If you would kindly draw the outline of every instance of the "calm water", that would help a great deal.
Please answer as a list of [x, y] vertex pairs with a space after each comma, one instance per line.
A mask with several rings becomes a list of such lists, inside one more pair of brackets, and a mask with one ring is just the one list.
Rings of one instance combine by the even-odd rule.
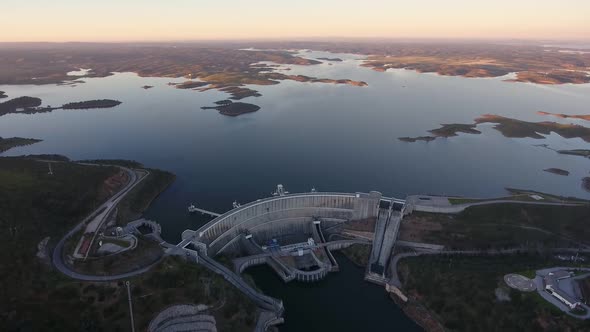
[[283, 299], [285, 310], [285, 323], [281, 327], [281, 331], [285, 332], [346, 331], [391, 331], [406, 332], [421, 331], [422, 329], [404, 315], [394, 302], [389, 298], [383, 287], [368, 283], [363, 280], [365, 270], [356, 266], [339, 253], [335, 255], [340, 267], [340, 272], [331, 274], [325, 279], [316, 283], [304, 283], [292, 282], [286, 285], [266, 266], [250, 267], [246, 272], [255, 278], [257, 286], [267, 294]]
[[[263, 107], [258, 112], [231, 118], [200, 108], [229, 96], [217, 91], [200, 92], [175, 89], [166, 83], [183, 79], [141, 78], [131, 73], [121, 73], [105, 78], [83, 79], [86, 83], [75, 86], [0, 86], [11, 97], [26, 95], [42, 98], [45, 105], [60, 105], [66, 102], [105, 98], [118, 99], [124, 103], [113, 109], [75, 111], [60, 110], [45, 114], [23, 115], [13, 114], [0, 117], [0, 135], [42, 138], [41, 143], [8, 151], [5, 155], [48, 153], [64, 154], [73, 159], [120, 158], [137, 160], [149, 167], [166, 169], [177, 174], [177, 181], [147, 210], [147, 216], [163, 224], [163, 237], [172, 242], [178, 241], [182, 230], [196, 227], [206, 221], [207, 217], [186, 215], [186, 207], [191, 201], [203, 208], [221, 212], [228, 210], [234, 200], [245, 202], [267, 196], [279, 182], [292, 192], [307, 191], [313, 186], [322, 191], [362, 191], [375, 190], [398, 197], [416, 193], [448, 194], [487, 197], [505, 194], [504, 187], [526, 188], [557, 194], [590, 198], [581, 187], [581, 178], [588, 175], [590, 161], [580, 157], [562, 155], [534, 145], [545, 144], [561, 149], [590, 148], [581, 139], [564, 139], [554, 134], [543, 140], [505, 138], [489, 125], [480, 126], [483, 135], [467, 135], [431, 142], [406, 143], [396, 140], [401, 136], [419, 136], [443, 123], [468, 123], [480, 115], [490, 113], [537, 121], [568, 121], [536, 115], [537, 111], [572, 114], [587, 114], [590, 103], [590, 85], [545, 86], [502, 82], [505, 78], [469, 79], [397, 70], [380, 73], [359, 66], [356, 56], [306, 52], [305, 57], [340, 56], [345, 62], [304, 67], [287, 65], [288, 73], [333, 78], [345, 78], [367, 81], [368, 87], [288, 82], [273, 86], [255, 87], [264, 97], [243, 99]], [[357, 306], [366, 291], [375, 301], [363, 302], [363, 310], [381, 312], [383, 294], [360, 281], [362, 273], [346, 272], [329, 278], [330, 282], [298, 292], [299, 285], [268, 287], [268, 291], [285, 300], [322, 303], [324, 292], [332, 292], [342, 306]], [[318, 320], [317, 312], [324, 307], [301, 303], [301, 308], [291, 304], [289, 318], [300, 314]], [[551, 167], [564, 168], [572, 173], [567, 178], [542, 171]], [[384, 326], [367, 320], [366, 330], [378, 330]], [[399, 310], [393, 308], [390, 324], [400, 321]], [[144, 85], [154, 85], [151, 90], [140, 89]], [[349, 287], [364, 291], [350, 293]], [[272, 286], [271, 276], [265, 279]]]

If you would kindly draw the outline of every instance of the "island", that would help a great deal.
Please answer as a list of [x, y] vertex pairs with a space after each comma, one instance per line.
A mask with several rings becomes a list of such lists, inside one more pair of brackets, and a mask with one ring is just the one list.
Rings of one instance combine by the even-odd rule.
[[0, 115], [17, 112], [20, 109], [24, 109], [36, 107], [40, 106], [43, 101], [39, 98], [26, 96], [22, 96], [0, 103]]
[[217, 106], [201, 107], [201, 109], [213, 109], [218, 110], [220, 114], [228, 116], [232, 116], [234, 117], [242, 114], [254, 112], [258, 111], [260, 108], [259, 106], [252, 104], [240, 102], [233, 102], [229, 100], [224, 100], [216, 102]]
[[414, 143], [412, 142], [423, 141], [428, 142], [432, 141], [436, 139], [436, 137], [432, 136], [420, 136], [416, 137], [400, 137], [398, 138], [400, 141]]
[[440, 128], [428, 131], [434, 135], [430, 136], [408, 137], [403, 137], [397, 138], [401, 141], [408, 142], [425, 141], [427, 142], [432, 141], [439, 137], [447, 138], [457, 136], [457, 133], [477, 134], [481, 134], [480, 130], [475, 129], [476, 124], [442, 124]]
[[545, 172], [547, 172], [558, 175], [564, 176], [568, 176], [570, 173], [569, 171], [558, 168], [547, 168], [549, 169], [544, 169]]
[[65, 109], [83, 109], [106, 108], [111, 108], [119, 105], [121, 102], [116, 100], [106, 99], [102, 99], [98, 100], [93, 100], [78, 102], [74, 102], [65, 104], [60, 108]]
[[8, 97], [5, 93], [4, 91], [0, 91], [0, 99], [6, 98]]
[[140, 88], [147, 90], [148, 89], [150, 89], [154, 87], [150, 85], [149, 85], [145, 85]]
[[334, 62], [342, 62], [343, 60], [339, 58], [335, 57], [336, 58], [323, 57], [317, 58], [319, 60]]
[[75, 110], [101, 108], [112, 108], [122, 103], [120, 101], [108, 99], [93, 100], [78, 102], [74, 102], [65, 104], [59, 107], [54, 107], [48, 106], [40, 107], [42, 100], [36, 97], [23, 96], [12, 99], [2, 103], [0, 103], [0, 116], [11, 113], [24, 114], [47, 113], [59, 109]]
[[574, 124], [564, 124], [553, 122], [531, 122], [519, 120], [497, 115], [490, 114], [486, 114], [474, 120], [476, 124], [487, 123], [497, 124], [493, 127], [502, 133], [505, 137], [522, 138], [527, 137], [537, 139], [543, 139], [545, 135], [549, 135], [552, 131], [565, 138], [580, 138], [587, 142], [590, 142], [590, 128]]
[[27, 138], [16, 137], [8, 138], [4, 138], [0, 137], [0, 153], [4, 152], [10, 149], [16, 147], [29, 145], [43, 141], [39, 139]]
[[[553, 122], [530, 122], [492, 114], [486, 114], [475, 119], [473, 124], [444, 124], [441, 128], [430, 130], [433, 136], [405, 137], [397, 138], [405, 142], [428, 141], [434, 140], [437, 137], [449, 137], [456, 136], [458, 132], [473, 134], [481, 134], [479, 130], [475, 129], [477, 125], [484, 123], [491, 123], [496, 125], [493, 128], [499, 131], [503, 136], [513, 138], [522, 138], [545, 139], [544, 135], [548, 135], [553, 132], [565, 138], [580, 138], [586, 142], [590, 142], [590, 128], [575, 124], [564, 124]], [[569, 152], [565, 151], [559, 153], [568, 154], [585, 155], [584, 150], [573, 150]]]

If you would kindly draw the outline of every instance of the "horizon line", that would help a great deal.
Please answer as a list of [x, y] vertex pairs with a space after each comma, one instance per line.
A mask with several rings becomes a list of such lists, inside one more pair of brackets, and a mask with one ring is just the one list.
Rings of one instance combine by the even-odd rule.
[[276, 42], [280, 41], [285, 42], [315, 42], [320, 41], [324, 42], [335, 41], [429, 41], [439, 41], [488, 42], [561, 42], [584, 43], [590, 43], [590, 38], [585, 39], [581, 38], [521, 37], [361, 37], [339, 36], [330, 37], [328, 36], [310, 36], [306, 37], [288, 37], [284, 38], [268, 37], [232, 37], [181, 39], [139, 39], [117, 40], [65, 40], [61, 41], [41, 40], [0, 41], [0, 44], [34, 44], [32, 43], [45, 44], [87, 43], [89, 44], [110, 43], [114, 44], [131, 43], [187, 43], [210, 42]]

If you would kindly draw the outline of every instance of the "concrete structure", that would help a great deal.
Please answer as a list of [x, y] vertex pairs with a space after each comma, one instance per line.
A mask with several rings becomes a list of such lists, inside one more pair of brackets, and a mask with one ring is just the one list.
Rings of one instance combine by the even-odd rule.
[[187, 230], [183, 232], [181, 243], [177, 246], [185, 247], [191, 243], [201, 243], [206, 245], [207, 255], [213, 257], [222, 252], [235, 252], [241, 250], [239, 238], [243, 235], [251, 235], [257, 243], [265, 244], [274, 239], [278, 239], [281, 245], [305, 241], [307, 237], [313, 230], [313, 221], [320, 219], [326, 227], [340, 223], [377, 218], [381, 196], [380, 192], [360, 193], [316, 193], [285, 194], [249, 203], [234, 209], [214, 219], [197, 230]]
[[565, 270], [557, 270], [559, 271], [550, 272], [543, 278], [543, 282], [545, 290], [554, 297], [566, 305], [571, 309], [575, 309], [577, 306], [582, 305], [580, 301], [569, 294], [562, 290], [559, 284], [560, 280], [571, 278], [573, 275], [573, 273]]
[[217, 331], [215, 318], [213, 316], [206, 313], [208, 307], [204, 305], [195, 305], [184, 304], [180, 305], [174, 305], [163, 310], [157, 316], [153, 318], [148, 327], [147, 332], [169, 332], [192, 331], [215, 332]]

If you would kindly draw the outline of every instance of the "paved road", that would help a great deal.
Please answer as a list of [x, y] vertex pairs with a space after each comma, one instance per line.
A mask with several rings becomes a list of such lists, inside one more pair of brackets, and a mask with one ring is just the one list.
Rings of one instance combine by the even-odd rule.
[[[103, 218], [102, 223], [110, 213], [125, 196], [138, 184], [150, 174], [146, 170], [146, 175], [139, 178], [135, 172], [128, 168], [120, 166], [116, 166], [128, 173], [130, 179], [126, 185], [119, 192], [109, 199], [67, 233], [58, 243], [54, 249], [52, 257], [53, 265], [62, 273], [74, 279], [89, 281], [111, 281], [131, 277], [146, 272], [160, 261], [158, 261], [149, 266], [130, 272], [117, 275], [102, 276], [100, 275], [88, 275], [79, 273], [70, 269], [63, 260], [63, 248], [66, 241], [79, 231], [85, 227], [86, 223], [93, 219], [99, 218]], [[83, 165], [89, 165], [99, 167], [112, 165], [101, 165], [84, 163]]]
[[[460, 204], [451, 204], [447, 197], [422, 195], [409, 196], [407, 201], [414, 211], [418, 211], [436, 213], [459, 213], [469, 207], [476, 206], [502, 203], [511, 204], [543, 205], [548, 206], [580, 206], [587, 205], [587, 203], [572, 203], [558, 202], [536, 201], [521, 201], [504, 199], [490, 200]], [[423, 197], [428, 199], [419, 199]]]

